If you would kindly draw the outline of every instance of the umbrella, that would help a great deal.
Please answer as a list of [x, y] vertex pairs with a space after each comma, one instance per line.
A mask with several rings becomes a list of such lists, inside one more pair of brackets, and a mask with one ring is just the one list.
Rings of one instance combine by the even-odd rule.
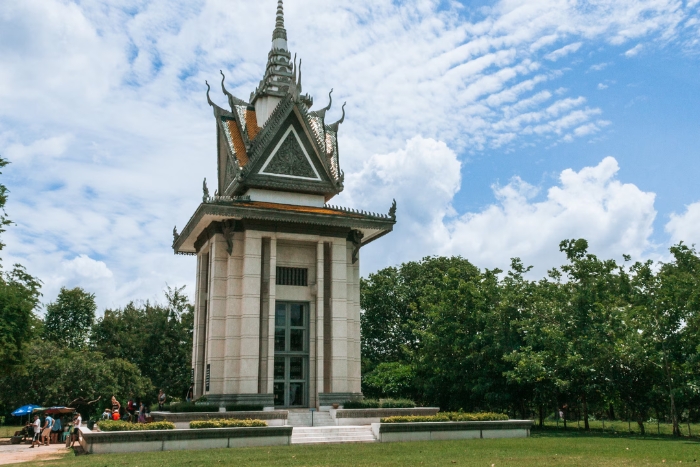
[[77, 410], [73, 408], [61, 407], [49, 407], [51, 408], [42, 409], [43, 412], [50, 415], [57, 414], [68, 414], [73, 413]]
[[35, 408], [39, 408], [41, 406], [33, 405], [26, 405], [24, 406], [19, 408], [12, 412], [13, 417], [14, 416], [22, 416], [31, 414], [34, 410]]

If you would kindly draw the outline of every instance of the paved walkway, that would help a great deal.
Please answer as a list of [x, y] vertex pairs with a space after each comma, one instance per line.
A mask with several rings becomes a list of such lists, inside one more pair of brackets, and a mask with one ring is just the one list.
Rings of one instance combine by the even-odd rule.
[[30, 444], [11, 445], [4, 440], [0, 444], [0, 465], [34, 461], [51, 460], [59, 458], [70, 451], [63, 443], [53, 444], [49, 446], [30, 448]]

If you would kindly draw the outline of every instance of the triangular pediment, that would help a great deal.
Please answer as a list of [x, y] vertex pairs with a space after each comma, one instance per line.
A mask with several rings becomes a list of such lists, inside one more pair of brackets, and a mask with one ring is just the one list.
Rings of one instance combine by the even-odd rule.
[[260, 169], [259, 174], [276, 177], [280, 177], [313, 181], [321, 181], [321, 178], [302, 140], [294, 126], [290, 124]]

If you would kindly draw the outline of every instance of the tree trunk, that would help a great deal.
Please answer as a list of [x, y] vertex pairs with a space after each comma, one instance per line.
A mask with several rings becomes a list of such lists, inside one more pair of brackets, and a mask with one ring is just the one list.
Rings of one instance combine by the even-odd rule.
[[612, 404], [610, 404], [609, 407], [609, 419], [612, 420], [610, 421], [615, 420], [615, 413], [614, 408]]
[[637, 421], [640, 431], [641, 435], [645, 435], [645, 431], [644, 420], [641, 413], [640, 412], [637, 416]]
[[540, 404], [539, 407], [539, 427], [542, 428], [543, 428], [544, 424], [544, 414], [543, 409], [544, 411], [543, 405]]
[[671, 407], [671, 415], [673, 427], [673, 436], [680, 437], [681, 435], [678, 418], [677, 416], [674, 396], [673, 391], [672, 376], [671, 378], [670, 368], [667, 357], [666, 352], [664, 347], [663, 352], [664, 366], [666, 375], [670, 399]]
[[584, 428], [586, 431], [590, 431], [589, 418], [588, 408], [586, 395], [584, 394], [582, 395], [582, 399], [584, 422]]

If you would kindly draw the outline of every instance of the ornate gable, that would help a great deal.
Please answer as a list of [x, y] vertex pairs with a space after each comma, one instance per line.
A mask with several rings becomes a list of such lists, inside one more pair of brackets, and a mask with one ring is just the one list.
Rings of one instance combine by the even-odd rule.
[[231, 111], [226, 111], [212, 102], [207, 91], [207, 97], [217, 120], [219, 144], [219, 185], [218, 194], [225, 196], [243, 196], [250, 188], [258, 188], [314, 194], [323, 194], [327, 201], [343, 190], [344, 175], [340, 169], [337, 139], [338, 127], [345, 117], [344, 106], [341, 120], [330, 125], [325, 123], [325, 114], [331, 109], [332, 95], [328, 106], [317, 111], [309, 111], [314, 101], [310, 95], [302, 95], [301, 70], [301, 61], [291, 60], [291, 54], [288, 49], [282, 4], [279, 0], [275, 31], [264, 77], [248, 103], [234, 96], [225, 89], [223, 71], [221, 87], [228, 100]]

